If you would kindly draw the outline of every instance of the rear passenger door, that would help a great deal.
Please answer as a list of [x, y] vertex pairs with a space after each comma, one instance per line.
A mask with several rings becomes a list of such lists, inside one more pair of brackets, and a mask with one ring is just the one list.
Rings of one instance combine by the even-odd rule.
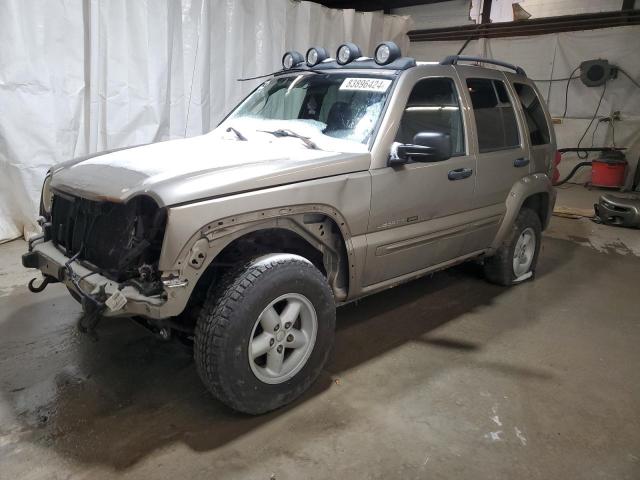
[[477, 67], [461, 67], [458, 71], [465, 86], [472, 112], [471, 118], [475, 126], [477, 151], [476, 178], [476, 187], [473, 206], [481, 211], [481, 216], [486, 220], [475, 233], [467, 239], [463, 248], [463, 254], [487, 247], [493, 239], [499, 226], [499, 220], [506, 210], [506, 200], [513, 185], [523, 177], [529, 174], [531, 159], [527, 156], [526, 144], [523, 140], [514, 106], [517, 102], [502, 72], [483, 72], [482, 76], [478, 75]]

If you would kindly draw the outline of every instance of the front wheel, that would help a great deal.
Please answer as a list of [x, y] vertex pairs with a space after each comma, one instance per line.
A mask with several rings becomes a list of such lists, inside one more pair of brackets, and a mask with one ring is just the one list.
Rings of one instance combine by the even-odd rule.
[[303, 257], [289, 254], [271, 254], [252, 261], [229, 275], [218, 288], [211, 287], [196, 325], [194, 348], [196, 366], [203, 382], [217, 398], [235, 410], [251, 414], [261, 414], [289, 403], [306, 391], [319, 375], [328, 358], [333, 343], [335, 323], [335, 305], [332, 292], [321, 272]]
[[484, 265], [485, 276], [490, 282], [505, 286], [520, 282], [534, 275], [541, 243], [541, 223], [537, 214], [531, 209], [523, 208], [519, 213], [506, 239], [493, 256], [486, 259]]

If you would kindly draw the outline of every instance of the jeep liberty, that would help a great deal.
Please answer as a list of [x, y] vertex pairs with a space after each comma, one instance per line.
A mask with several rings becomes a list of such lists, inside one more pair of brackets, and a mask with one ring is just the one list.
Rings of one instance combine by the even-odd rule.
[[[99, 153], [52, 166], [43, 183], [39, 221], [44, 234], [31, 239], [22, 264], [42, 271], [42, 284], [29, 283], [31, 291], [40, 291], [50, 282], [63, 282], [85, 311], [78, 328], [92, 332], [99, 319], [128, 315], [167, 339], [172, 337], [192, 343], [197, 371], [207, 388], [221, 401], [239, 411], [258, 415], [290, 403], [308, 389], [324, 367], [333, 344], [336, 306], [470, 259], [482, 261], [487, 280], [508, 287], [534, 275], [543, 230], [548, 225], [556, 196], [549, 177], [556, 149], [549, 113], [539, 91], [520, 67], [484, 58], [451, 56], [438, 63], [425, 63], [403, 56], [395, 43], [383, 42], [369, 59], [352, 42], [341, 45], [334, 60], [321, 48], [310, 48], [305, 57], [297, 52], [286, 52], [282, 69], [270, 75], [210, 133], [200, 136]], [[492, 64], [503, 68], [483, 68], [479, 63]]]

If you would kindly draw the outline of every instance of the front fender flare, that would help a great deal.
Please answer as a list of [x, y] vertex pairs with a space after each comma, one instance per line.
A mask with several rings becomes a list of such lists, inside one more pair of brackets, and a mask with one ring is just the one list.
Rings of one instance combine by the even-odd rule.
[[[272, 228], [286, 229], [296, 233], [322, 251], [338, 254], [338, 247], [332, 244], [327, 237], [315, 233], [301, 221], [305, 214], [322, 215], [336, 225], [340, 231], [347, 255], [345, 265], [350, 284], [355, 281], [355, 254], [350, 232], [345, 220], [337, 210], [326, 205], [306, 205], [301, 205], [268, 209], [220, 219], [204, 225], [193, 234], [181, 251], [177, 260], [170, 268], [163, 270], [163, 279], [169, 302], [171, 316], [178, 315], [184, 309], [195, 286], [205, 270], [223, 249], [236, 239], [255, 231]], [[339, 292], [334, 290], [337, 300], [346, 299], [347, 292]], [[202, 260], [195, 263], [191, 263], [198, 258]]]

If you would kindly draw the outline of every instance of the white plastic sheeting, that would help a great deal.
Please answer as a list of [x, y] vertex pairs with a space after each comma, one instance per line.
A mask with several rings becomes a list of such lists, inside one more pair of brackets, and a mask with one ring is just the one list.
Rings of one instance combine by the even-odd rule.
[[150, 2], [119, 0], [2, 0], [0, 7], [0, 241], [33, 233], [41, 184], [46, 171], [52, 164], [89, 153], [126, 146], [196, 135], [211, 130], [228, 111], [261, 81], [237, 82], [237, 78], [265, 74], [279, 68], [284, 50], [295, 49], [304, 52], [311, 45], [325, 46], [332, 53], [342, 41], [355, 41], [366, 54], [372, 54], [376, 44], [384, 40], [393, 40], [406, 50], [411, 20], [407, 17], [329, 9], [313, 3], [284, 0], [157, 0]]
[[[464, 50], [464, 54], [497, 59], [522, 66], [530, 78], [542, 80], [567, 78], [582, 61], [599, 58], [606, 59], [626, 70], [635, 80], [640, 81], [640, 26], [621, 27], [524, 37], [483, 39], [470, 42]], [[617, 111], [621, 112], [621, 121], [615, 123], [615, 144], [620, 147], [628, 147], [627, 158], [631, 166], [628, 172], [633, 172], [640, 153], [640, 89], [620, 73], [617, 78], [609, 81], [597, 117], [606, 117]], [[560, 124], [554, 125], [559, 147], [575, 147], [583, 134], [593, 116], [604, 87], [587, 87], [577, 78], [569, 84], [567, 115]], [[409, 53], [417, 59], [428, 61], [439, 61], [446, 56], [457, 53], [464, 42], [417, 42], [410, 45]], [[549, 82], [539, 81], [537, 85], [549, 105], [552, 116], [561, 117], [564, 113], [566, 81]], [[596, 146], [613, 145], [614, 131], [609, 123], [594, 122], [582, 141], [581, 146]], [[567, 173], [573, 165], [570, 155], [564, 155], [561, 173]], [[575, 181], [588, 180], [589, 170], [584, 168]], [[627, 176], [627, 187], [631, 181], [631, 175]]]

